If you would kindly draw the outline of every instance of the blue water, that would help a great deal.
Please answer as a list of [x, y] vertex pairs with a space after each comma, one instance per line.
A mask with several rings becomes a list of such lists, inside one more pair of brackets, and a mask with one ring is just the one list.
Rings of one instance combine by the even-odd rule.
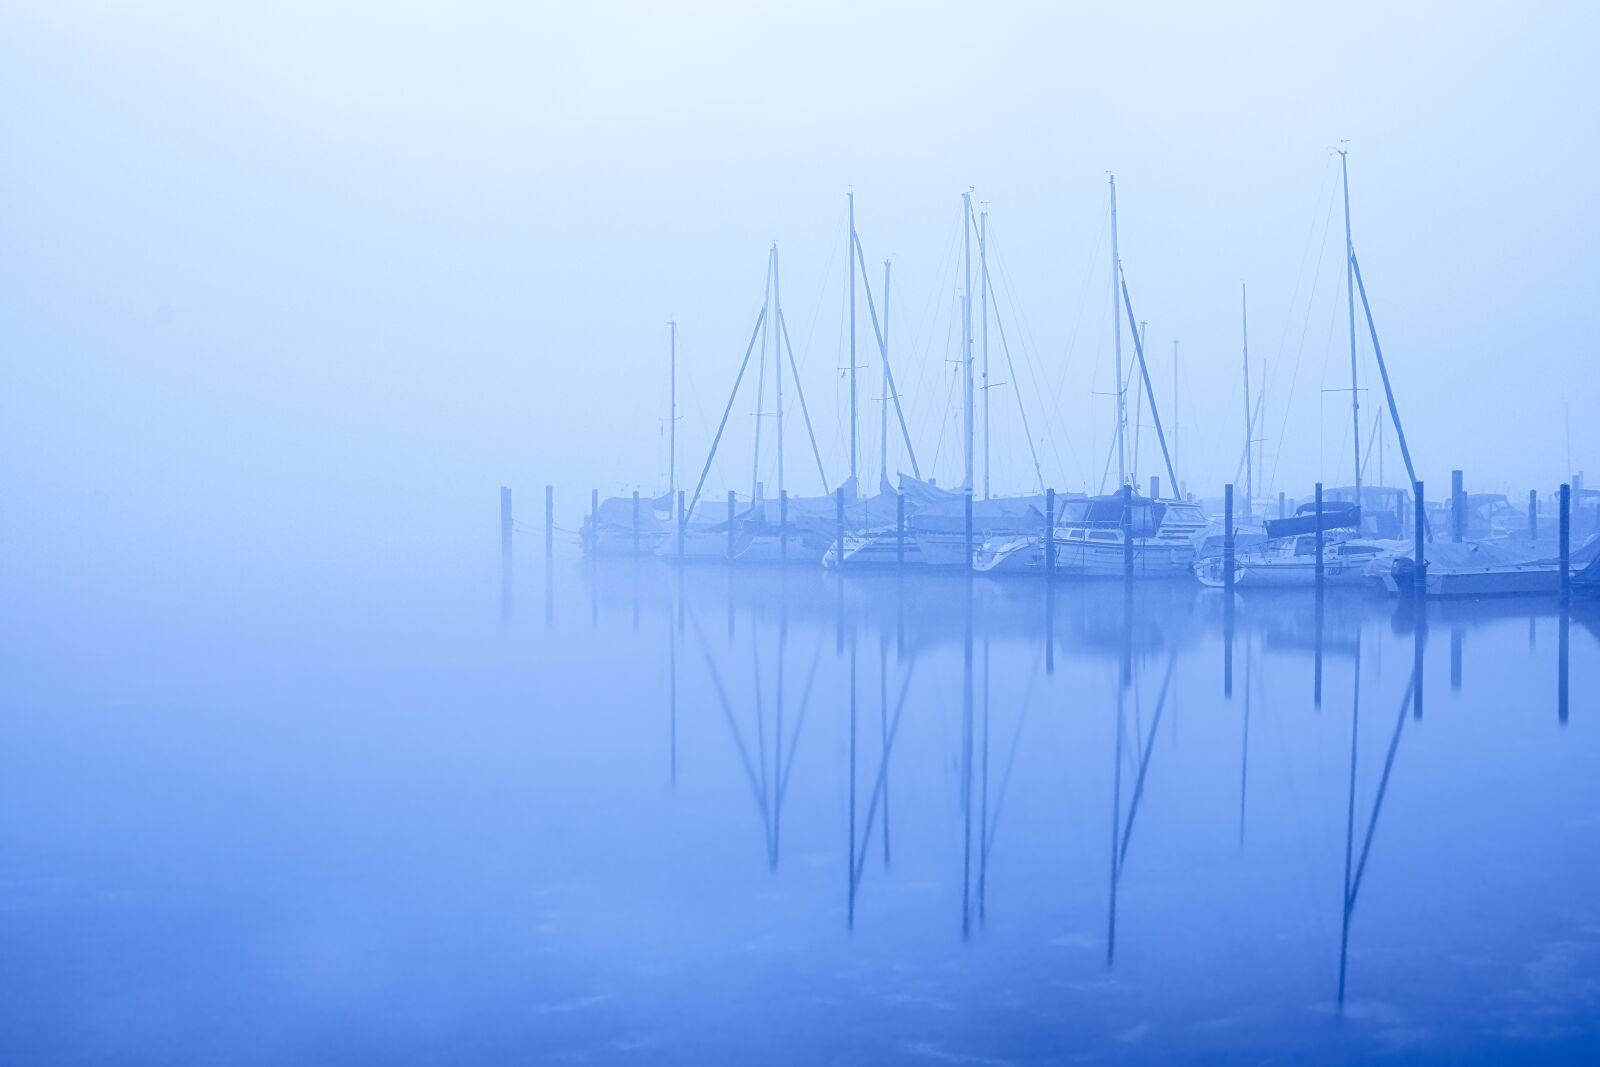
[[1222, 595], [1180, 583], [1059, 583], [907, 579], [606, 561], [596, 567], [560, 550], [547, 575], [541, 556], [522, 558], [504, 604], [493, 560], [454, 573], [161, 593], [155, 579], [29, 597], [5, 618], [0, 777], [0, 1062], [1045, 1064], [1111, 1061], [1600, 1061], [1600, 612], [1539, 602], [1409, 606], [1358, 596], [1329, 596], [1319, 625], [1309, 596]]

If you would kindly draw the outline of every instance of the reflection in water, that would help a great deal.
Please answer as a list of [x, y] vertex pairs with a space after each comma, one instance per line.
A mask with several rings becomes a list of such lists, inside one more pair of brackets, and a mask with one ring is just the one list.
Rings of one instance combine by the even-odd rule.
[[1415, 620], [1413, 670], [1393, 728], [1358, 858], [1352, 871], [1356, 802], [1357, 760], [1360, 713], [1360, 646], [1358, 641], [1354, 666], [1349, 785], [1346, 826], [1344, 896], [1341, 929], [1338, 996], [1340, 1005], [1345, 1003], [1350, 926], [1392, 773], [1409, 706], [1416, 720], [1422, 719], [1424, 650], [1426, 626], [1424, 601]]
[[[1549, 669], [1537, 649], [1496, 635], [1557, 616], [1557, 717], [1567, 722], [1569, 659], [1594, 663], [1594, 641], [1572, 651], [1568, 613], [1551, 604], [1421, 604], [1345, 596], [1220, 595], [1173, 583], [1006, 583], [965, 575], [934, 579], [750, 568], [733, 580], [722, 568], [681, 571], [647, 563], [618, 575], [590, 574], [593, 604], [627, 596], [634, 616], [666, 618], [670, 774], [684, 808], [659, 812], [694, 849], [694, 823], [717, 819], [690, 797], [746, 796], [761, 820], [763, 864], [776, 896], [749, 885], [708, 890], [731, 915], [759, 905], [761, 922], [796, 923], [809, 943], [832, 929], [856, 934], [861, 959], [893, 951], [893, 973], [947, 974], [941, 967], [1007, 963], [1020, 996], [1090, 979], [1056, 945], [1094, 947], [1098, 966], [1149, 989], [1167, 989], [1158, 965], [1180, 943], [1227, 988], [1275, 1001], [1291, 989], [1307, 1003], [1352, 1004], [1348, 1020], [1359, 1023], [1373, 998], [1401, 998], [1404, 955], [1433, 950], [1412, 932], [1440, 891], [1471, 898], [1477, 911], [1530, 906], [1529, 885], [1507, 898], [1506, 879], [1583, 854], [1573, 837], [1590, 829], [1518, 820], [1517, 803], [1462, 807], [1509, 750], [1498, 734], [1527, 726], [1500, 713], [1526, 696], [1518, 675]], [[1487, 703], [1494, 715], [1447, 714], [1407, 743], [1429, 772], [1393, 790], [1407, 720], [1422, 717], [1430, 614], [1449, 629], [1450, 711]], [[694, 782], [676, 780], [678, 746], [709, 751], [708, 722], [717, 723], [727, 761], [698, 761]], [[1475, 843], [1460, 855], [1435, 848], [1477, 840], [1514, 841], [1524, 858], [1501, 873]], [[1091, 822], [1107, 867], [1091, 890], [1080, 840]], [[1285, 989], [1260, 987], [1229, 958], [1237, 949], [1270, 975], [1286, 967]], [[700, 620], [719, 611], [743, 621], [728, 640], [709, 641]], [[1319, 940], [1332, 903], [1319, 892], [1342, 868], [1339, 927]], [[1182, 759], [1178, 759], [1177, 706], [1189, 676]], [[743, 860], [704, 842], [719, 869], [738, 870]], [[847, 893], [812, 889], [814, 870], [832, 886], [842, 864]], [[805, 726], [814, 695], [831, 725], [821, 731]], [[943, 955], [950, 941], [984, 946], [965, 958]], [[1085, 934], [1085, 918], [1103, 907], [1104, 935]], [[1309, 791], [1335, 765], [1343, 788]], [[1464, 645], [1476, 630], [1474, 672], [1464, 672]], [[623, 626], [620, 612], [600, 610], [601, 629]], [[1396, 716], [1372, 731], [1373, 702]], [[1326, 698], [1351, 720], [1315, 715]], [[830, 899], [836, 903], [820, 925], [805, 917]], [[1410, 661], [1404, 685], [1382, 666]], [[1223, 655], [1222, 693], [1206, 677]], [[1175, 1002], [1146, 1008], [1155, 1019], [1178, 1009]], [[1445, 765], [1427, 746], [1449, 746]], [[679, 669], [685, 639], [693, 667]], [[1521, 781], [1546, 772], [1524, 766]]]

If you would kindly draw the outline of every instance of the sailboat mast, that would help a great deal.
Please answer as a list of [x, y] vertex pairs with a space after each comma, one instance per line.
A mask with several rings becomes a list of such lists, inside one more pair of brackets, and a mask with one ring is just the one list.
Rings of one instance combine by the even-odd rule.
[[849, 263], [849, 372], [850, 432], [849, 453], [850, 457], [849, 476], [852, 486], [852, 493], [857, 491], [858, 460], [857, 453], [858, 436], [856, 322], [856, 249], [858, 240], [855, 225], [854, 196], [853, 191], [848, 193], [849, 245], [847, 256]]
[[[1257, 455], [1255, 471], [1259, 480], [1258, 485], [1265, 497], [1268, 493], [1265, 476], [1266, 472], [1264, 460], [1264, 435], [1257, 431], [1256, 440]], [[1260, 372], [1260, 382], [1258, 390], [1258, 399], [1255, 414], [1264, 418], [1265, 412], [1264, 404], [1265, 400], [1267, 364], [1264, 358]]]
[[963, 392], [964, 438], [964, 474], [963, 487], [970, 492], [974, 484], [974, 425], [974, 388], [973, 367], [971, 242], [972, 216], [970, 191], [963, 193], [963, 248], [964, 270], [963, 313], [963, 364], [964, 386]]
[[[780, 501], [785, 491], [783, 403], [783, 392], [782, 388], [783, 372], [781, 354], [781, 339], [776, 328], [773, 332], [777, 469], [777, 483]], [[774, 318], [781, 320], [782, 311], [779, 284], [779, 259], [777, 246], [775, 242], [772, 248]]]
[[1351, 228], [1348, 183], [1347, 150], [1340, 148], [1344, 216], [1346, 233], [1347, 287], [1351, 380], [1351, 407], [1354, 459], [1354, 486], [1357, 507], [1362, 504], [1361, 481], [1361, 450], [1359, 430], [1359, 402], [1354, 305], [1355, 288], [1354, 273], [1354, 255]]
[[[887, 462], [888, 414], [891, 386], [889, 378], [889, 364], [886, 357], [881, 360], [882, 364], [882, 394], [880, 404], [880, 477], [883, 484], [887, 484]], [[886, 353], [889, 339], [890, 297], [890, 261], [886, 259], [884, 263], [884, 276], [883, 299], [884, 306], [883, 323], [883, 342]]]
[[1246, 473], [1243, 511], [1246, 518], [1250, 517], [1254, 492], [1254, 473], [1252, 459], [1254, 444], [1253, 413], [1253, 399], [1250, 388], [1249, 371], [1247, 294], [1245, 282], [1241, 282], [1244, 406], [1246, 418], [1245, 429], [1245, 459]]
[[982, 373], [983, 469], [983, 495], [985, 500], [990, 499], [990, 435], [988, 314], [989, 302], [989, 280], [986, 255], [986, 225], [987, 213], [985, 209], [979, 215], [979, 245], [982, 322], [981, 335]]
[[670, 371], [669, 400], [669, 482], [668, 491], [669, 509], [675, 509], [676, 487], [676, 324], [675, 320], [669, 322], [669, 349], [670, 353], [669, 362]]
[[[1174, 339], [1173, 348], [1173, 463], [1175, 467], [1180, 464], [1179, 455], [1179, 341]], [[1172, 486], [1173, 499], [1181, 499], [1181, 494], [1177, 485]]]
[[1117, 215], [1115, 179], [1113, 174], [1110, 179], [1111, 235], [1111, 267], [1113, 300], [1116, 413], [1116, 435], [1119, 477], [1119, 487], [1127, 483], [1126, 452], [1126, 417], [1121, 348], [1120, 261], [1118, 246]]

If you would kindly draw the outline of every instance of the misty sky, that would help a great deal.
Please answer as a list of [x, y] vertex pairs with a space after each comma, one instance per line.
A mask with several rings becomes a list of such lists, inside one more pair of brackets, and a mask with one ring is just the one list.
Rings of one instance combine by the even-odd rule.
[[[1571, 404], [1571, 465], [1599, 481], [1596, 163], [1600, 92], [1592, 51], [1600, 21], [1590, 4], [1214, 5], [6, 3], [0, 33], [0, 430], [5, 535], [22, 558], [137, 549], [335, 552], [375, 540], [493, 530], [495, 486], [514, 485], [526, 514], [548, 480], [573, 516], [589, 490], [664, 489], [668, 318], [680, 322], [682, 468], [697, 473], [760, 304], [768, 245], [780, 244], [785, 311], [830, 482], [845, 476], [844, 209], [851, 188], [875, 290], [893, 259], [892, 352], [920, 461], [945, 484], [960, 480], [956, 245], [963, 189], [989, 208], [998, 303], [1049, 484], [1099, 488], [1113, 424], [1106, 174], [1118, 175], [1121, 250], [1163, 417], [1173, 412], [1172, 340], [1182, 341], [1179, 476], [1208, 494], [1234, 475], [1243, 431], [1239, 282], [1250, 284], [1252, 385], [1265, 361], [1265, 489], [1297, 495], [1351, 479], [1348, 392], [1348, 363], [1335, 144], [1349, 139], [1355, 240], [1420, 477], [1441, 489], [1460, 465], [1473, 486], [1524, 493], [1567, 474], [1564, 405]], [[995, 491], [1026, 491], [1035, 481], [995, 328], [990, 332]], [[755, 382], [747, 381], [707, 491], [749, 490]], [[877, 480], [879, 369], [862, 300], [863, 476]], [[797, 417], [786, 432], [791, 492], [820, 489]], [[1381, 408], [1380, 382], [1362, 336], [1363, 432]], [[1140, 477], [1161, 472], [1154, 436], [1141, 439]], [[1390, 433], [1385, 480], [1405, 478]], [[761, 477], [774, 483], [769, 434]]]

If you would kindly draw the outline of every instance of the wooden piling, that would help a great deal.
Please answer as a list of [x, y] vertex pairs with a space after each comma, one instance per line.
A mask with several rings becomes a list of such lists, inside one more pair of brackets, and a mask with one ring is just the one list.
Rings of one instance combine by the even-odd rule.
[[905, 530], [905, 496], [903, 491], [897, 491], [896, 496], [896, 564], [897, 568], [903, 569], [904, 565]]
[[973, 541], [973, 497], [972, 490], [967, 488], [964, 499], [964, 543], [966, 559], [965, 566], [968, 573], [972, 573], [974, 560]]
[[1231, 599], [1235, 583], [1235, 567], [1236, 551], [1234, 521], [1234, 503], [1235, 487], [1231, 482], [1225, 486], [1225, 523], [1223, 555], [1224, 588]]
[[1281, 519], [1287, 517], [1286, 502], [1286, 497], [1285, 492], [1280, 490], [1278, 494], [1278, 518]]
[[1121, 522], [1123, 538], [1124, 570], [1124, 579], [1130, 581], [1134, 576], [1133, 525], [1132, 520], [1133, 498], [1132, 485], [1124, 484], [1122, 488], [1123, 504]]
[[1426, 523], [1424, 483], [1420, 480], [1413, 483], [1415, 509], [1414, 522], [1414, 567], [1413, 574], [1415, 595], [1422, 597], [1426, 592], [1426, 576], [1425, 541]]
[[1323, 507], [1323, 483], [1317, 482], [1315, 486], [1315, 498], [1316, 518], [1315, 531], [1316, 535], [1315, 548], [1315, 585], [1319, 597], [1324, 590], [1325, 574], [1324, 549], [1325, 545]]
[[1571, 485], [1564, 483], [1560, 486], [1558, 519], [1559, 525], [1559, 552], [1560, 586], [1562, 602], [1566, 602], [1570, 596], [1570, 523]]
[[1466, 498], [1463, 486], [1463, 471], [1458, 469], [1452, 471], [1451, 526], [1453, 543], [1459, 543], [1464, 539], [1465, 525]]
[[835, 490], [836, 516], [836, 539], [837, 563], [841, 570], [844, 560], [845, 512], [844, 493], [842, 487]]
[[1045, 572], [1047, 580], [1053, 579], [1056, 565], [1054, 532], [1056, 511], [1056, 496], [1054, 488], [1046, 489], [1046, 513], [1044, 531], [1044, 544]]
[[1160, 498], [1160, 479], [1158, 475], [1150, 475], [1150, 492], [1149, 496], [1152, 501]]

